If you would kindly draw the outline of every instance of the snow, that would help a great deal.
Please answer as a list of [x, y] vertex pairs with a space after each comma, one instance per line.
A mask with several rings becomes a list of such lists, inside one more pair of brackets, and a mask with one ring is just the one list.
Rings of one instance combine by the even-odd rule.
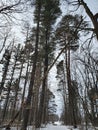
[[[38, 130], [80, 130], [78, 129], [70, 129], [72, 128], [68, 126], [58, 125], [57, 126], [50, 124], [52, 125], [48, 124], [50, 125], [47, 125], [47, 127], [35, 129]], [[30, 125], [27, 130], [32, 130], [32, 127]], [[12, 126], [11, 130], [17, 130], [17, 128], [13, 127]], [[1, 130], [6, 130], [4, 129], [0, 129]], [[19, 128], [18, 130], [20, 130]]]
[[[42, 128], [35, 129], [38, 130], [80, 130], [78, 128], [74, 129], [73, 128], [69, 126], [59, 125], [48, 124], [46, 127]], [[31, 126], [30, 128], [29, 126], [28, 130], [32, 130]], [[14, 130], [16, 129], [11, 129]]]
[[[79, 126], [79, 128], [73, 128], [73, 126], [69, 126], [61, 125], [60, 122], [54, 122], [57, 124], [48, 124], [46, 127], [42, 128], [44, 127], [37, 129], [33, 129], [34, 130], [86, 130], [85, 126], [83, 125], [84, 126]], [[95, 128], [91, 126], [90, 127], [89, 125], [88, 130], [95, 130]], [[32, 128], [33, 127], [30, 127], [26, 130], [32, 130]], [[16, 129], [11, 129], [14, 130]], [[97, 129], [96, 128], [96, 130], [97, 130]]]
[[[61, 125], [56, 125], [58, 126], [53, 125], [49, 125], [45, 128], [41, 128], [40, 130], [71, 130], [70, 127]], [[78, 130], [78, 129], [77, 128], [77, 130]]]
[[[52, 123], [45, 125], [47, 126], [43, 125], [41, 126], [43, 127], [35, 129], [33, 126], [28, 126], [27, 130], [86, 130], [85, 124], [84, 126], [83, 123], [80, 127], [79, 125], [78, 128], [73, 128], [73, 126], [68, 126], [62, 125], [62, 122], [58, 121], [56, 123], [55, 121], [52, 125]], [[95, 128], [91, 125], [89, 123], [89, 127], [88, 125], [87, 130], [95, 130]], [[20, 128], [18, 127], [11, 127], [11, 130], [20, 130]], [[0, 130], [5, 130], [5, 128], [1, 129]], [[98, 130], [98, 127], [96, 127], [96, 130]]]

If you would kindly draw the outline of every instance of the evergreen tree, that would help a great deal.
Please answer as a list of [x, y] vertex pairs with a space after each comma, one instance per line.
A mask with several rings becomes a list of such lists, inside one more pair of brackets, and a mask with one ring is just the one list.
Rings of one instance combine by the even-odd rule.
[[4, 66], [3, 71], [2, 80], [0, 84], [0, 94], [1, 96], [2, 91], [4, 88], [5, 81], [8, 69], [11, 56], [11, 52], [10, 54], [9, 50], [5, 50], [5, 52], [3, 56], [3, 60]]
[[66, 59], [65, 62], [66, 66], [65, 64], [66, 70], [66, 80], [67, 78], [66, 83], [68, 88], [69, 98], [69, 114], [71, 115], [69, 121], [70, 119], [70, 124], [74, 125], [74, 127], [78, 127], [76, 125], [76, 116], [74, 112], [73, 98], [72, 94], [73, 90], [72, 84], [71, 73], [70, 63], [71, 61], [70, 57], [71, 59], [71, 50], [74, 51], [76, 51], [78, 48], [79, 47], [78, 42], [80, 35], [80, 28], [83, 27], [87, 26], [87, 23], [84, 21], [83, 20], [81, 16], [75, 15], [76, 16], [69, 15], [65, 15], [62, 19], [59, 25], [59, 26], [56, 31], [56, 40], [59, 40], [57, 41], [59, 44], [59, 46], [64, 47], [65, 45], [65, 55]]
[[44, 111], [46, 111], [45, 106], [45, 98], [46, 94], [47, 78], [46, 73], [47, 73], [49, 62], [49, 55], [50, 51], [49, 53], [50, 41], [51, 31], [52, 31], [54, 23], [55, 23], [56, 19], [60, 14], [61, 12], [59, 6], [59, 0], [45, 0], [44, 2], [43, 0], [41, 15], [41, 24], [43, 28], [44, 43], [43, 43], [44, 48], [43, 52], [44, 51], [44, 76], [42, 84], [42, 91], [40, 97], [40, 102], [38, 114], [36, 121], [36, 128], [39, 128], [40, 127], [42, 122], [43, 116], [46, 112]]
[[30, 111], [31, 101], [32, 97], [32, 93], [34, 85], [35, 76], [36, 66], [38, 55], [38, 51], [39, 37], [39, 31], [40, 17], [40, 13], [42, 4], [42, 0], [36, 0], [36, 8], [38, 9], [37, 14], [37, 23], [36, 36], [35, 47], [34, 54], [34, 58], [32, 68], [31, 76], [29, 88], [27, 97], [26, 102], [26, 107], [23, 112], [23, 121], [22, 125], [21, 130], [26, 130], [27, 128], [28, 122]]
[[7, 90], [6, 99], [4, 103], [4, 106], [2, 114], [2, 122], [3, 122], [5, 117], [6, 111], [10, 97], [10, 95], [12, 87], [14, 77], [16, 66], [16, 65], [18, 58], [19, 54], [18, 56], [19, 52], [20, 45], [19, 44], [16, 50], [15, 49], [14, 61], [13, 66], [11, 71], [10, 78], [7, 85], [6, 86]]

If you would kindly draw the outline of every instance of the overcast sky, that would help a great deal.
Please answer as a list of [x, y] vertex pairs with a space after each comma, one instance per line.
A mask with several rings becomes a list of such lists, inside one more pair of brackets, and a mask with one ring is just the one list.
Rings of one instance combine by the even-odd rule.
[[85, 1], [89, 7], [90, 9], [93, 13], [94, 14], [98, 13], [98, 0], [85, 0]]

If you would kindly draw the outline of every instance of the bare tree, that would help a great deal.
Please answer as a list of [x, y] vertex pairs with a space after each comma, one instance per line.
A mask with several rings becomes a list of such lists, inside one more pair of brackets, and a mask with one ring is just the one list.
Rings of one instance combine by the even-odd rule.
[[[79, 0], [73, 1], [75, 0], [68, 1], [70, 0], [64, 0], [67, 1], [69, 5], [72, 4], [70, 5], [76, 6], [77, 10], [76, 8], [77, 11], [78, 9], [81, 5], [84, 7], [85, 11], [91, 20], [92, 23], [94, 28], [91, 29], [87, 28], [86, 29], [87, 30], [92, 31], [96, 34], [97, 40], [98, 38], [98, 13], [97, 13], [94, 15], [92, 11], [90, 9], [87, 4], [84, 0]], [[84, 30], [85, 30], [85, 29], [84, 29]]]

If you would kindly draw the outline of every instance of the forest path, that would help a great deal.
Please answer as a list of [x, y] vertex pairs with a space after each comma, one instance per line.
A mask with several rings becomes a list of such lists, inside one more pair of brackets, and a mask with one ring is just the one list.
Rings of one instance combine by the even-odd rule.
[[40, 128], [40, 130], [80, 130], [78, 129], [71, 129], [73, 128], [69, 126], [57, 125], [47, 125], [47, 127], [45, 128]]

